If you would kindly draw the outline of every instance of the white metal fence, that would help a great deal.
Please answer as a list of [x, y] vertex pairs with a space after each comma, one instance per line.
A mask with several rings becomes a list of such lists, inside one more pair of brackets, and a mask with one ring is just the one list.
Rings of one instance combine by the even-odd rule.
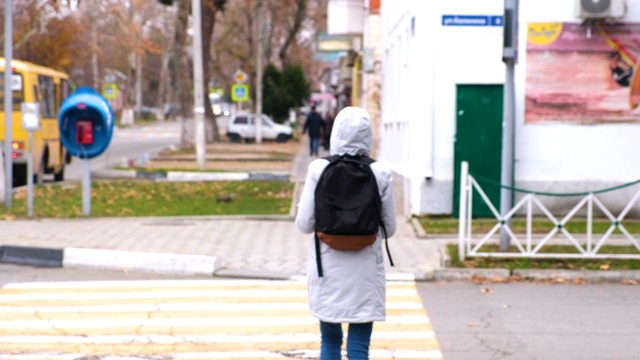
[[[462, 162], [460, 184], [459, 225], [459, 255], [461, 262], [466, 257], [509, 257], [532, 258], [599, 258], [640, 259], [640, 243], [624, 226], [622, 222], [640, 197], [640, 189], [632, 196], [625, 207], [617, 216], [612, 214], [596, 195], [602, 193], [615, 190], [638, 183], [638, 181], [613, 188], [582, 194], [582, 199], [562, 218], [555, 217], [538, 198], [536, 192], [511, 188], [512, 191], [520, 191], [526, 193], [503, 217], [469, 171], [467, 162]], [[472, 234], [472, 211], [474, 188], [478, 193], [482, 201], [488, 206], [496, 220], [496, 223], [487, 234]], [[535, 208], [542, 212], [554, 226], [547, 234], [533, 234], [533, 213]], [[571, 234], [565, 226], [580, 210], [586, 210], [586, 234]], [[499, 242], [503, 231], [517, 251], [507, 252], [494, 252], [481, 249], [487, 244]], [[593, 234], [594, 208], [600, 210], [612, 224], [604, 234]], [[509, 223], [517, 212], [524, 212], [526, 217], [526, 234], [514, 234]], [[604, 244], [617, 245], [633, 245], [638, 252], [625, 254], [619, 253], [613, 254], [600, 252]], [[564, 253], [542, 252], [541, 249], [546, 245], [559, 243], [573, 245], [577, 251]], [[623, 234], [613, 239], [612, 235], [617, 228]]]

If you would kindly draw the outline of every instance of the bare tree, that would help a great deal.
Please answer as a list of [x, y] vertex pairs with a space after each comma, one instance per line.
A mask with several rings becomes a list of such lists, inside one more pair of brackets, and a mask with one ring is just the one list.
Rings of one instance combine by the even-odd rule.
[[[315, 50], [315, 35], [326, 29], [326, 12], [327, 0], [264, 0], [266, 24], [263, 36], [264, 44], [265, 64], [271, 63], [281, 68], [289, 64], [296, 63], [301, 64], [307, 74], [313, 74], [317, 71], [313, 57]], [[229, 3], [214, 33], [212, 55], [213, 73], [218, 83], [230, 89], [234, 81], [232, 76], [237, 69], [242, 69], [253, 78], [255, 77], [255, 56], [254, 51], [256, 43], [256, 9], [257, 0], [237, 0]]]
[[287, 19], [283, 26], [286, 33], [284, 40], [278, 54], [282, 66], [284, 67], [290, 64], [290, 55], [289, 49], [296, 38], [302, 27], [303, 22], [306, 17], [307, 6], [308, 0], [296, 0], [292, 2], [293, 7], [288, 7], [284, 9], [292, 13]]
[[[210, 53], [211, 41], [215, 27], [217, 13], [223, 11], [226, 4], [227, 0], [203, 0], [202, 13], [202, 53], [206, 58]], [[209, 142], [218, 141], [220, 138], [218, 126], [212, 108], [209, 97], [205, 95], [205, 107], [206, 141]], [[203, 62], [203, 86], [205, 90], [204, 94], [208, 94], [208, 83], [212, 73], [210, 66], [210, 62], [205, 58]]]
[[186, 124], [186, 120], [191, 114], [190, 110], [192, 102], [189, 89], [191, 89], [191, 82], [188, 69], [188, 60], [185, 51], [187, 39], [188, 20], [190, 4], [190, 0], [176, 0], [178, 9], [175, 21], [175, 27], [172, 45], [169, 56], [170, 88], [170, 98], [173, 104], [179, 104], [178, 112], [183, 124], [181, 135], [181, 146], [186, 147], [193, 146], [193, 137], [188, 135]]

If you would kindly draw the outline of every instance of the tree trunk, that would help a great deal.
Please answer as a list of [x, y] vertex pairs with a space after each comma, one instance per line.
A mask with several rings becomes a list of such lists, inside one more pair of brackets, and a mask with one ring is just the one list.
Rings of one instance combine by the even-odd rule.
[[267, 64], [272, 63], [273, 47], [273, 43], [271, 40], [274, 36], [274, 28], [272, 24], [272, 18], [274, 17], [275, 11], [272, 4], [270, 4], [267, 9], [269, 9], [263, 13], [266, 15], [265, 23], [264, 27], [266, 27], [264, 31], [266, 35], [265, 37], [266, 41], [263, 41], [264, 47], [264, 56]]
[[218, 127], [216, 117], [213, 113], [209, 97], [208, 83], [212, 73], [210, 66], [210, 47], [215, 25], [215, 17], [218, 10], [211, 0], [202, 0], [202, 53], [204, 58], [203, 61], [203, 82], [201, 85], [204, 89], [205, 99], [204, 97], [205, 115], [205, 126], [206, 142], [209, 143], [220, 140], [220, 136]]
[[163, 52], [161, 59], [161, 66], [160, 79], [158, 87], [158, 92], [156, 100], [156, 104], [159, 104], [161, 108], [158, 114], [158, 120], [163, 121], [165, 120], [164, 111], [164, 106], [170, 102], [167, 93], [167, 85], [169, 82], [169, 57], [170, 59], [169, 49]]
[[289, 28], [289, 32], [279, 52], [279, 57], [281, 61], [283, 70], [290, 63], [289, 52], [289, 48], [294, 41], [302, 26], [303, 21], [306, 17], [307, 4], [308, 0], [296, 0], [297, 7], [293, 25]]
[[[137, 49], [139, 40], [136, 34], [134, 33], [134, 37], [132, 43], [130, 43], [131, 48], [129, 49], [128, 62], [128, 67], [126, 83], [124, 90], [124, 104], [121, 119], [121, 124], [126, 125], [133, 125], [135, 114], [134, 110], [136, 94], [135, 93], [136, 89], [137, 67]], [[132, 21], [134, 17], [134, 8], [130, 6], [128, 16], [129, 21]]]
[[193, 146], [194, 142], [194, 137], [189, 135], [194, 132], [189, 130], [187, 116], [191, 115], [188, 110], [190, 106], [189, 102], [190, 98], [189, 90], [190, 78], [185, 51], [188, 23], [188, 19], [190, 6], [190, 0], [177, 0], [178, 7], [173, 44], [170, 53], [169, 67], [171, 80], [170, 88], [171, 100], [170, 105], [179, 104], [178, 117], [182, 124], [181, 139], [181, 146], [185, 148]]
[[141, 114], [143, 103], [142, 73], [143, 61], [143, 54], [137, 54], [136, 59], [136, 75], [135, 98], [135, 110], [137, 114]]
[[136, 55], [134, 51], [129, 54], [129, 70], [127, 75], [126, 86], [124, 90], [124, 105], [121, 118], [121, 125], [134, 125], [134, 114], [135, 96], [136, 74]]

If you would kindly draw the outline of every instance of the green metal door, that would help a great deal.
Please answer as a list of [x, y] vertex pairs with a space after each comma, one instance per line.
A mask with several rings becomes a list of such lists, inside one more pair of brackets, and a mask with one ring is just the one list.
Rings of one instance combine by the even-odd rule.
[[[460, 166], [462, 161], [467, 161], [469, 165], [469, 173], [476, 176], [478, 182], [498, 211], [500, 207], [500, 187], [495, 184], [500, 184], [501, 174], [502, 124], [503, 104], [503, 85], [457, 85], [456, 120], [456, 131], [454, 147], [454, 181], [453, 204], [453, 216], [457, 218], [459, 214], [460, 180]], [[472, 215], [476, 217], [486, 217], [493, 216], [490, 210], [478, 193], [474, 189]], [[483, 181], [482, 177], [488, 179], [495, 183]]]

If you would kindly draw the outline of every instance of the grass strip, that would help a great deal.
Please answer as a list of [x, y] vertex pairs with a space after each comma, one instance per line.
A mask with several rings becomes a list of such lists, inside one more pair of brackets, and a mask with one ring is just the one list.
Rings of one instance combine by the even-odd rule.
[[[448, 244], [447, 248], [450, 259], [450, 266], [456, 268], [503, 268], [511, 270], [518, 269], [557, 269], [580, 270], [635, 270], [640, 269], [640, 261], [632, 259], [571, 259], [515, 258], [481, 257], [467, 257], [462, 261], [459, 260], [458, 244]], [[598, 253], [614, 254], [625, 253], [639, 253], [637, 249], [633, 246], [603, 246]], [[546, 245], [541, 250], [547, 253], [578, 253], [577, 249], [573, 246], [569, 245]], [[479, 251], [486, 252], [499, 252], [499, 245], [484, 245]], [[517, 248], [513, 245], [509, 252], [517, 252]]]
[[[215, 215], [285, 215], [289, 213], [294, 185], [288, 182], [276, 181], [222, 181], [200, 182], [156, 182], [145, 180], [92, 181], [91, 198], [91, 217], [98, 217], [188, 216]], [[82, 217], [82, 183], [35, 186], [34, 194], [34, 218], [73, 218]], [[26, 218], [27, 210], [27, 191], [23, 190], [15, 194], [12, 209], [0, 208], [0, 216], [6, 219], [17, 218]]]
[[[449, 217], [431, 217], [426, 216], [417, 218], [428, 235], [454, 235], [458, 234], [458, 219]], [[532, 219], [532, 234], [546, 234], [553, 230], [555, 226], [548, 218], [543, 218], [537, 217]], [[488, 233], [499, 221], [495, 219], [479, 218], [472, 220], [472, 233]], [[570, 233], [587, 233], [587, 222], [585, 218], [571, 218], [563, 227]], [[592, 224], [592, 234], [605, 234], [613, 224], [609, 219], [603, 218], [595, 218]], [[619, 224], [632, 234], [640, 234], [640, 220], [634, 219], [625, 219]], [[522, 218], [514, 218], [511, 223], [511, 230], [517, 234], [526, 234], [526, 219]], [[617, 226], [612, 234], [623, 234]]]

